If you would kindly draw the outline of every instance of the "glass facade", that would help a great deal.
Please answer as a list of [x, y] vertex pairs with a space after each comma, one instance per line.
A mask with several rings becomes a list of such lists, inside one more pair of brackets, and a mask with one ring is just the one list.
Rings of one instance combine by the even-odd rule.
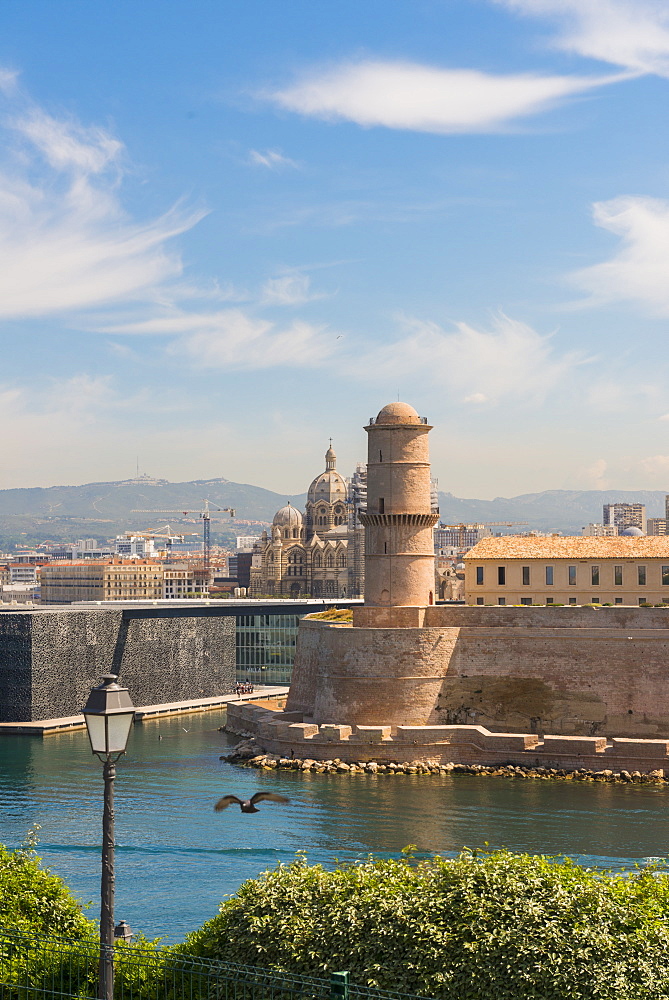
[[297, 633], [300, 619], [309, 612], [298, 614], [287, 614], [282, 608], [281, 612], [258, 614], [241, 614], [237, 616], [236, 637], [236, 672], [238, 681], [249, 681], [256, 684], [277, 685], [286, 685], [290, 683], [295, 652]]

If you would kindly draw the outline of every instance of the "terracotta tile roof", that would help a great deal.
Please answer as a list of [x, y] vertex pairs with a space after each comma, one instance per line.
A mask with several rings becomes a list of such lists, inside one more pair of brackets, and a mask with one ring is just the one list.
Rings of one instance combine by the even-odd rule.
[[617, 559], [669, 558], [669, 536], [627, 537], [595, 537], [561, 536], [537, 537], [506, 536], [485, 538], [476, 544], [463, 558], [470, 563], [478, 559]]

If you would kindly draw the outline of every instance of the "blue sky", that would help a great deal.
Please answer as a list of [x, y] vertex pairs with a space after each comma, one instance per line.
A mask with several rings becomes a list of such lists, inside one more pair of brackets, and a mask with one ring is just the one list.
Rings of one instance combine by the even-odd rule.
[[0, 419], [0, 488], [128, 478], [136, 466], [174, 481], [218, 476], [297, 494], [319, 470], [331, 434], [345, 475], [365, 456], [364, 422], [398, 394], [433, 422], [432, 461], [442, 489], [464, 496], [488, 497], [551, 489], [669, 489], [669, 391], [666, 337], [669, 314], [669, 5], [663, 0], [321, 0], [202, 0], [80, 3], [63, 0], [5, 0], [0, 13]]

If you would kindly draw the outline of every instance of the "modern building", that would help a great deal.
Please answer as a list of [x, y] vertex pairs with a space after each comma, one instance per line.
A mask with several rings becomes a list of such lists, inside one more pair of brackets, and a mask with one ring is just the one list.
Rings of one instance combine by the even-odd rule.
[[668, 533], [667, 529], [668, 523], [667, 518], [647, 518], [647, 535], [667, 535]]
[[614, 524], [606, 525], [592, 523], [582, 528], [582, 537], [615, 537], [619, 535], [618, 527]]
[[177, 602], [160, 600], [148, 602], [137, 600], [122, 602], [83, 602], [75, 606], [87, 611], [93, 607], [121, 611], [125, 617], [174, 620], [183, 618], [187, 619], [232, 618], [235, 624], [236, 678], [240, 681], [248, 680], [257, 685], [290, 684], [299, 622], [307, 614], [335, 607], [346, 608], [357, 606], [362, 602], [345, 599], [336, 601], [275, 599], [257, 600], [231, 598], [222, 600], [194, 599]]
[[468, 604], [489, 605], [563, 605], [608, 604], [614, 605], [669, 604], [669, 537], [545, 537], [537, 538], [509, 536], [484, 539], [465, 556], [465, 599]]
[[642, 532], [646, 533], [646, 509], [645, 504], [616, 502], [603, 505], [603, 526], [615, 525], [620, 531], [626, 528], [634, 527], [639, 528]]
[[163, 574], [163, 590], [161, 596], [167, 600], [193, 598], [207, 595], [209, 591], [209, 580], [210, 574], [203, 566], [191, 565], [185, 562], [165, 564]]

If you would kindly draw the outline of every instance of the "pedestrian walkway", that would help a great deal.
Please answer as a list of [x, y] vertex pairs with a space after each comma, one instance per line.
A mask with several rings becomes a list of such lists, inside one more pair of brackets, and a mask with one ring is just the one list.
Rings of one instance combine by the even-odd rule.
[[[253, 693], [239, 695], [235, 693], [186, 701], [145, 706], [135, 708], [135, 723], [161, 716], [188, 714], [220, 708], [231, 702], [236, 703], [269, 699], [277, 699], [287, 696], [288, 686], [257, 686]], [[0, 723], [0, 735], [33, 735], [41, 737], [67, 731], [85, 729], [85, 721], [82, 714], [74, 716], [29, 722], [8, 722]]]

